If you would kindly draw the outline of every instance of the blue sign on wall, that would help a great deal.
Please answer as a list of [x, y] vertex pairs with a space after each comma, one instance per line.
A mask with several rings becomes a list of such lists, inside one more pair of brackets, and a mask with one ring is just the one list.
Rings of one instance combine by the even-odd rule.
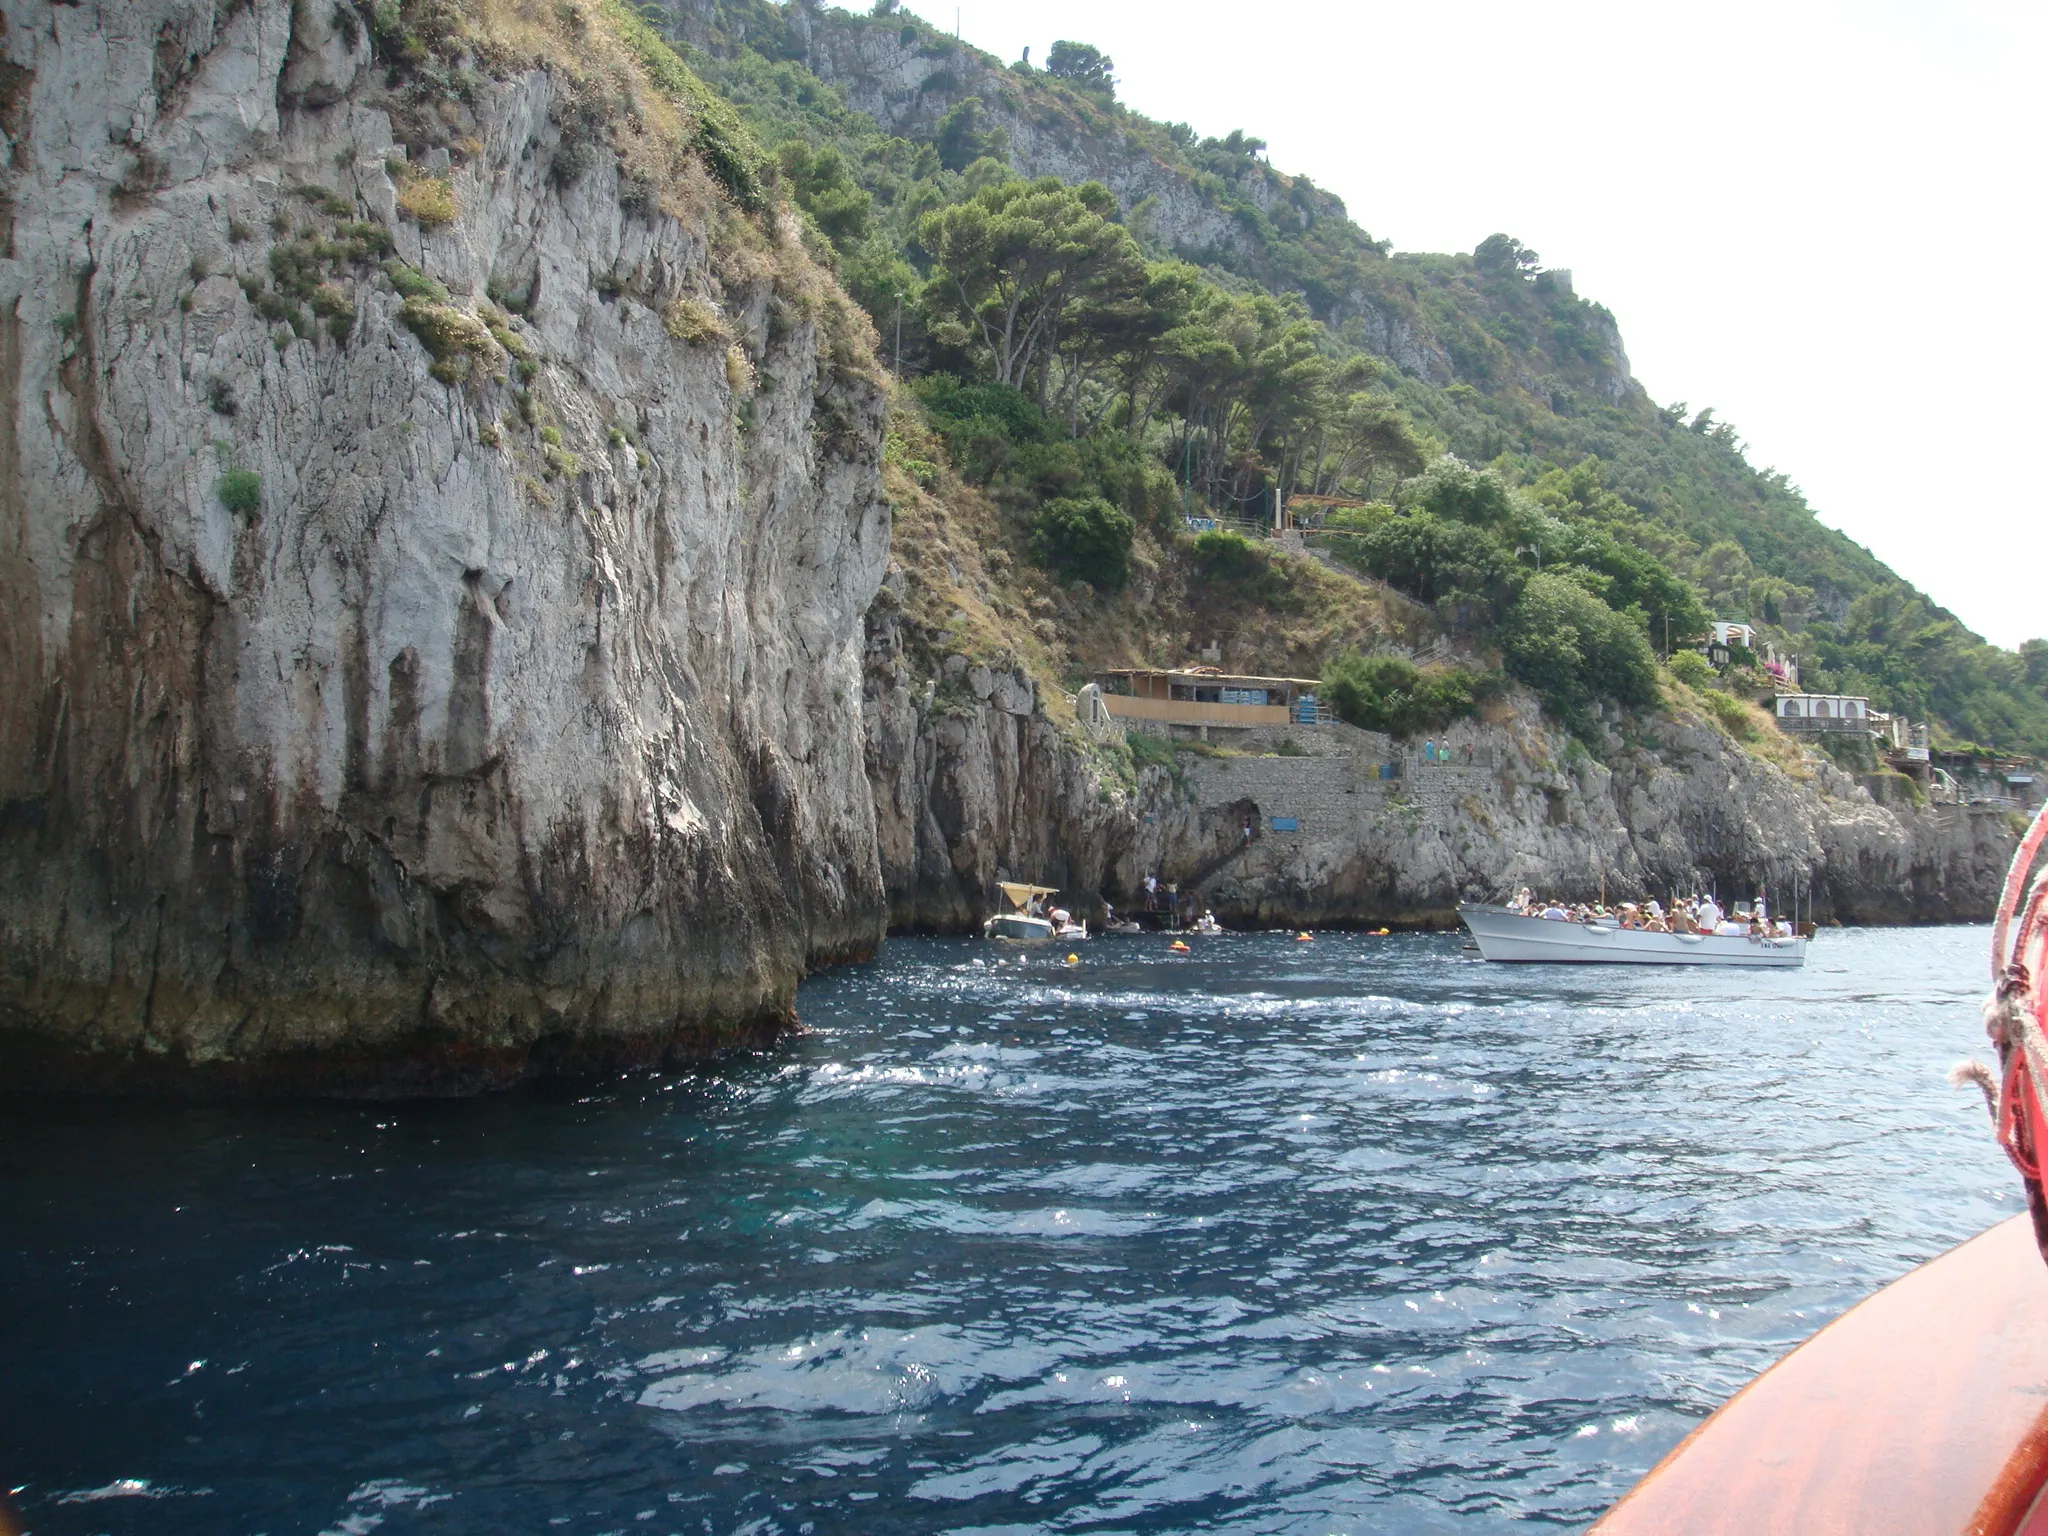
[[1286, 817], [1276, 816], [1271, 819], [1271, 829], [1276, 832], [1293, 832], [1298, 830], [1298, 818], [1290, 816]]

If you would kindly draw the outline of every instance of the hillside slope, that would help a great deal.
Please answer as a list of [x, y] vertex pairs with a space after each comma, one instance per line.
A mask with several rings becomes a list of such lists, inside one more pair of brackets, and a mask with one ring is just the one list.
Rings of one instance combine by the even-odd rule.
[[[1609, 500], [1600, 516], [1693, 585], [1710, 616], [1753, 622], [1781, 653], [1799, 656], [1809, 689], [1869, 693], [1878, 707], [1933, 721], [1939, 740], [2034, 754], [2048, 753], [2048, 669], [1987, 645], [1854, 541], [1820, 523], [1788, 477], [1749, 465], [1736, 432], [1709, 412], [1655, 404], [1631, 377], [1616, 319], [1510, 239], [1496, 235], [1471, 255], [1396, 255], [1353, 222], [1335, 196], [1271, 165], [1243, 132], [1209, 140], [1127, 111], [1104, 76], [1006, 65], [903, 11], [863, 16], [798, 0], [671, 0], [661, 14], [706, 75], [732, 98], [765, 141], [835, 151], [871, 207], [856, 240], [841, 240], [843, 276], [888, 337], [906, 309], [908, 369], [964, 365], [929, 335], [916, 299], [932, 261], [918, 234], [920, 216], [985, 184], [992, 164], [1024, 176], [1103, 184], [1148, 254], [1186, 259], [1227, 290], [1292, 296], [1319, 327], [1315, 345], [1332, 357], [1366, 356], [1388, 366], [1385, 388], [1412, 422], [1424, 447], [1497, 468], [1511, 485], [1532, 486], [1562, 467]], [[1248, 513], [1275, 489], [1309, 489], [1290, 464], [1268, 457], [1207, 497], [1222, 516]], [[1657, 648], [1686, 639], [1652, 631]], [[1384, 478], [1362, 492], [1385, 496]]]

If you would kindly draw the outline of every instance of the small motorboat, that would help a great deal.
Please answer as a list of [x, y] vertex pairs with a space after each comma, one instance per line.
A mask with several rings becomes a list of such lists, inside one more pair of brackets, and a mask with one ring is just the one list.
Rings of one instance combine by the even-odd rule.
[[1114, 906], [1105, 904], [1105, 916], [1103, 924], [1099, 931], [1103, 935], [1133, 936], [1142, 934], [1148, 931], [1139, 922], [1129, 918], [1119, 920], [1114, 917]]
[[1215, 917], [1212, 911], [1204, 911], [1201, 915], [1190, 927], [1188, 931], [1200, 935], [1221, 935], [1227, 931]]
[[983, 932], [985, 938], [1024, 942], [1048, 942], [1054, 940], [1084, 940], [1089, 936], [1085, 920], [1076, 922], [1065, 909], [1042, 910], [1044, 899], [1057, 894], [1057, 889], [1000, 881], [997, 888], [1007, 906], [984, 921]]

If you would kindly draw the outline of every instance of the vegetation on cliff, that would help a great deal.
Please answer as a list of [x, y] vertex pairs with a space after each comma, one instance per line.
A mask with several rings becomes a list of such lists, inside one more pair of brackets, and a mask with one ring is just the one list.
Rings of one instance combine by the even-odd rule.
[[[1750, 466], [1735, 430], [1708, 411], [1651, 402], [1629, 375], [1615, 319], [1508, 235], [1491, 235], [1467, 255], [1397, 255], [1352, 222], [1336, 197], [1267, 163], [1256, 137], [1198, 138], [1186, 125], [1148, 121], [1115, 101], [1112, 63], [1086, 44], [1060, 42], [1041, 71], [992, 59], [889, 4], [866, 16], [768, 0], [705, 0], [669, 17], [692, 62], [774, 150], [773, 167], [905, 373], [933, 380], [918, 392], [966, 479], [1050, 513], [1020, 528], [1015, 552], [1056, 577], [1116, 590], [1154, 562], [1198, 567], [1176, 512], [1257, 523], [1278, 496], [1305, 494], [1367, 504], [1334, 524], [1328, 555], [1434, 608], [1446, 626], [1475, 633], [1568, 719], [1602, 698], [1639, 704], [1655, 692], [1651, 657], [1699, 640], [1710, 618], [1745, 620], [1801, 665], [1808, 688], [1868, 693], [1876, 705], [1932, 720], [1945, 738], [2048, 753], [2048, 667], [1989, 646], [1847, 537], [1820, 524], [1786, 475]], [[1069, 167], [1130, 169], [1123, 199]], [[895, 85], [862, 81], [848, 57], [896, 68]], [[884, 99], [889, 126], [849, 105], [849, 95]]]

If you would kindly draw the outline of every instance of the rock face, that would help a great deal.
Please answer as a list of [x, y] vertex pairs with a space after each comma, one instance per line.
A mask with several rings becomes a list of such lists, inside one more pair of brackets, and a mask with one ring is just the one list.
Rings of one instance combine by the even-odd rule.
[[1656, 745], [1610, 742], [1603, 762], [1537, 722], [1533, 713], [1494, 726], [1469, 721], [1432, 740], [1437, 756], [1338, 724], [1284, 732], [1305, 755], [1183, 759], [1179, 784], [1157, 769], [1146, 775], [1137, 805], [1138, 831], [1115, 875], [1127, 891], [1149, 870], [1180, 884], [1230, 923], [1454, 924], [1460, 900], [1502, 900], [1523, 885], [1570, 900], [1635, 899], [1708, 890], [1745, 898], [1762, 886], [1782, 908], [1795, 896], [1824, 920], [1884, 923], [1982, 920], [1992, 913], [2019, 828], [2008, 812], [1958, 808], [1883, 808], [1852, 777], [1820, 764], [1803, 783], [1751, 755], [1708, 724], [1656, 717]]
[[1522, 885], [1570, 900], [1635, 899], [1712, 890], [1743, 898], [1760, 888], [1825, 920], [1860, 923], [1971, 921], [1990, 917], [2021, 826], [2010, 811], [1879, 804], [1856, 779], [1822, 763], [1797, 780], [1704, 722], [1652, 716], [1656, 741], [1627, 743], [1611, 731], [1603, 761], [1544, 723], [1528, 700], [1506, 721], [1463, 723], [1422, 747], [1338, 724], [1250, 732], [1221, 755], [1181, 755], [1173, 769], [1145, 768], [1127, 794], [1104, 773], [1105, 758], [1043, 716], [1025, 720], [987, 685], [1001, 674], [950, 662], [966, 683], [943, 709], [924, 704], [898, 662], [890, 621], [871, 628], [868, 700], [870, 754], [892, 926], [962, 931], [988, 912], [997, 877], [1052, 884], [1085, 910], [1097, 892], [1124, 909], [1137, 905], [1147, 873], [1232, 925], [1455, 926], [1461, 900], [1504, 900]]
[[870, 617], [866, 707], [869, 774], [874, 787], [880, 861], [892, 928], [922, 931], [969, 931], [989, 913], [997, 879], [1028, 879], [1058, 886], [1081, 900], [1113, 883], [1115, 866], [1136, 832], [1127, 797], [1104, 785], [1101, 766], [1053, 726], [1030, 679], [1021, 670], [971, 666], [963, 655], [947, 659], [929, 691], [915, 682], [902, 656], [900, 622], [892, 610], [883, 607]]
[[[887, 564], [888, 514], [878, 486], [881, 392], [859, 369], [833, 363], [796, 230], [768, 227], [733, 261], [732, 210], [710, 197], [623, 198], [619, 163], [602, 145], [566, 155], [554, 74], [516, 71], [441, 109], [456, 150], [401, 143], [354, 11], [275, 0], [110, 0], [73, 6], [6, 0], [0, 111], [0, 1074], [13, 1083], [462, 1090], [549, 1066], [666, 1059], [781, 1024], [805, 967], [872, 949], [885, 923], [860, 719], [862, 619]], [[289, 283], [311, 262], [321, 281], [307, 305]], [[379, 274], [387, 239], [410, 294]]]

